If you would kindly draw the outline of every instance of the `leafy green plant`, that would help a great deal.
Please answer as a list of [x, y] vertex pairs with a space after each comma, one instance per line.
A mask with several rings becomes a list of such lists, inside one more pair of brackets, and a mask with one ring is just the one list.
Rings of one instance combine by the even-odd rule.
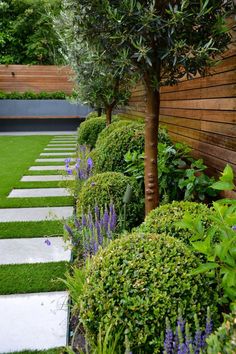
[[155, 209], [149, 213], [146, 217], [144, 222], [139, 226], [138, 231], [145, 233], [165, 233], [170, 236], [174, 237], [181, 240], [188, 245], [190, 245], [190, 240], [192, 236], [192, 231], [187, 229], [177, 222], [182, 220], [185, 214], [188, 213], [192, 215], [193, 219], [200, 217], [202, 218], [203, 226], [204, 230], [210, 226], [212, 222], [209, 215], [212, 215], [212, 211], [205, 204], [186, 201], [175, 201], [171, 203], [163, 205]]
[[[194, 275], [200, 273], [207, 272], [212, 277], [217, 279], [224, 292], [224, 301], [229, 301], [236, 302], [236, 205], [235, 201], [228, 200], [224, 200], [220, 202], [214, 202], [213, 205], [214, 213], [209, 216], [212, 225], [206, 230], [202, 224], [201, 217], [195, 218], [188, 214], [185, 215], [182, 222], [178, 223], [178, 225], [191, 231], [193, 235], [191, 239], [191, 243], [194, 250], [206, 256], [206, 262], [200, 265], [192, 274]], [[219, 183], [213, 184], [212, 188], [216, 187], [219, 188], [225, 187], [232, 189], [235, 187], [233, 181], [234, 176], [232, 168], [228, 165], [227, 165], [222, 175]]]
[[106, 125], [106, 118], [104, 117], [99, 117], [91, 119], [85, 121], [81, 123], [79, 128], [78, 129], [78, 143], [81, 145], [87, 144], [90, 148], [94, 148], [99, 134], [105, 127]]
[[207, 348], [207, 354], [224, 354], [235, 353], [236, 351], [236, 313], [234, 310], [232, 313], [228, 314], [224, 314], [224, 321], [222, 325], [206, 340], [208, 345]]
[[[171, 201], [184, 199], [185, 200], [204, 201], [209, 196], [213, 197], [217, 195], [217, 192], [210, 188], [215, 179], [207, 176], [204, 172], [207, 167], [204, 165], [202, 160], [195, 160], [190, 156], [191, 149], [186, 144], [178, 143], [174, 144], [170, 142], [162, 142], [161, 136], [159, 136], [158, 151], [159, 170], [158, 172], [160, 198], [163, 204]], [[129, 151], [125, 154], [124, 159], [127, 165], [125, 173], [138, 179], [140, 184], [144, 189], [144, 153], [134, 150], [133, 152]]]
[[[127, 227], [129, 228], [138, 225], [143, 219], [144, 214], [143, 205], [142, 194], [136, 181], [129, 177], [125, 176], [121, 173], [113, 172], [104, 172], [106, 173], [97, 174], [91, 177], [84, 183], [78, 196], [77, 207], [78, 214], [87, 213], [91, 210], [91, 213], [97, 205], [100, 208], [105, 208], [105, 206], [110, 204], [111, 200], [114, 204], [115, 209], [119, 218], [119, 213], [121, 213], [123, 209], [123, 196], [129, 183], [132, 188], [132, 195], [131, 202], [127, 206]], [[122, 220], [119, 220], [119, 226], [122, 227]]]
[[216, 306], [218, 297], [213, 285], [209, 287], [208, 277], [200, 274], [193, 278], [189, 276], [190, 272], [198, 267], [199, 261], [188, 248], [180, 241], [164, 234], [144, 234], [140, 232], [128, 235], [112, 242], [105, 249], [100, 251], [92, 260], [91, 267], [86, 274], [87, 281], [84, 288], [81, 300], [80, 317], [90, 339], [96, 340], [100, 326], [104, 328], [113, 321], [112, 336], [124, 328], [118, 343], [124, 348], [125, 334], [127, 336], [134, 354], [143, 350], [146, 353], [159, 353], [163, 348], [165, 324], [165, 320], [168, 316], [174, 326], [178, 315], [178, 307], [182, 308], [184, 318], [191, 324], [193, 320], [193, 313], [197, 313], [202, 320], [202, 312], [209, 304], [215, 321], [218, 317]]
[[178, 185], [180, 189], [184, 191], [184, 200], [197, 200], [204, 201], [207, 196], [215, 197], [218, 193], [210, 187], [215, 182], [215, 178], [207, 176], [204, 172], [208, 166], [204, 165], [202, 158], [192, 162], [190, 166], [184, 170], [184, 174], [180, 180], [178, 181]]

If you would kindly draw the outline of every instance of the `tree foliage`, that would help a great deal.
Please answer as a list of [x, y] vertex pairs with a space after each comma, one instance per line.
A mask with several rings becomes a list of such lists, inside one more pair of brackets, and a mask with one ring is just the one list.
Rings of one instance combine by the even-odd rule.
[[105, 53], [95, 51], [90, 47], [85, 39], [81, 35], [80, 27], [77, 21], [77, 14], [75, 10], [76, 7], [73, 1], [63, 1], [62, 5], [62, 9], [59, 16], [54, 19], [54, 28], [60, 41], [63, 55], [66, 63], [70, 65], [74, 70], [75, 74], [74, 78], [77, 84], [76, 91], [79, 100], [84, 103], [89, 105], [94, 108], [102, 108], [106, 111], [108, 124], [110, 123], [112, 110], [119, 105], [127, 104], [130, 94], [130, 90], [135, 81], [135, 76], [130, 67], [122, 65], [122, 71], [117, 60], [117, 52], [113, 50], [110, 51], [108, 57]]
[[58, 56], [58, 41], [55, 35], [49, 13], [50, 11], [55, 14], [59, 12], [60, 6], [60, 0], [4, 0], [0, 2], [0, 64], [54, 64], [56, 59]]

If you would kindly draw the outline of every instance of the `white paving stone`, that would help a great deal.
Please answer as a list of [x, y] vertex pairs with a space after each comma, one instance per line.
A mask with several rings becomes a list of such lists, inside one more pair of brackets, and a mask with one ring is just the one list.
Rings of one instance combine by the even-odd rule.
[[65, 292], [52, 292], [50, 293], [22, 294], [12, 295], [6, 295], [0, 296], [0, 353], [9, 353], [14, 351], [31, 350], [40, 350], [66, 346], [67, 342], [68, 305], [68, 294]]
[[62, 153], [64, 152], [56, 153], [52, 153], [49, 152], [45, 153], [41, 153], [40, 156], [62, 156], [60, 155], [68, 156], [72, 156], [76, 154], [71, 152]]
[[76, 151], [76, 148], [71, 147], [73, 148], [62, 147], [58, 148], [57, 146], [56, 148], [54, 147], [52, 148], [44, 148], [45, 151], [56, 151], [60, 150], [67, 151]]
[[[36, 159], [35, 162], [65, 162], [65, 158], [44, 158], [42, 159]], [[71, 162], [74, 162], [75, 160], [76, 159], [71, 159]]]
[[73, 180], [74, 178], [73, 176], [69, 175], [41, 175], [35, 176], [35, 175], [33, 176], [23, 176], [21, 180], [21, 182], [43, 182], [58, 181], [69, 180]]
[[48, 143], [52, 144], [56, 144], [54, 143], [60, 144], [75, 143], [78, 141], [75, 139], [71, 139], [67, 140], [69, 139], [65, 139], [63, 140], [52, 140]]
[[44, 171], [55, 170], [53, 171], [61, 170], [65, 170], [65, 165], [62, 166], [60, 165], [56, 166], [33, 166], [28, 169], [31, 171]]
[[35, 221], [56, 220], [60, 220], [62, 219], [71, 217], [73, 214], [73, 207], [69, 206], [65, 206], [67, 207], [52, 207], [30, 208], [14, 208], [0, 209], [0, 222], [8, 222], [29, 221]]
[[47, 147], [76, 147], [77, 144], [73, 143], [74, 144], [48, 144]]
[[51, 262], [70, 261], [71, 255], [71, 251], [68, 244], [65, 243], [62, 237], [51, 237], [46, 239], [44, 238], [34, 238], [12, 239], [4, 239], [0, 240], [0, 265], [12, 264], [16, 264], [43, 263]]
[[37, 188], [33, 189], [13, 189], [10, 193], [8, 197], [9, 198], [25, 198], [44, 197], [61, 197], [70, 196], [71, 194], [68, 189], [64, 188]]

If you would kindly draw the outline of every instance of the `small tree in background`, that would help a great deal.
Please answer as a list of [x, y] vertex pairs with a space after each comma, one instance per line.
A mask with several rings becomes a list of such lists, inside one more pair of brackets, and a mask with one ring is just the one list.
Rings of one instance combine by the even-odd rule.
[[77, 99], [81, 102], [89, 105], [93, 108], [105, 110], [106, 116], [106, 122], [108, 126], [111, 122], [112, 112], [117, 106], [127, 104], [130, 97], [131, 88], [135, 83], [137, 75], [134, 75], [130, 63], [121, 65], [117, 59], [117, 52], [113, 50], [100, 52], [88, 46], [87, 43], [81, 35], [80, 27], [78, 27], [76, 6], [73, 1], [65, 1], [62, 4], [62, 9], [59, 17], [54, 18], [54, 28], [57, 34], [61, 44], [61, 51], [66, 63], [72, 67], [75, 74], [73, 79], [76, 83], [76, 89]]
[[77, 26], [81, 40], [87, 42], [91, 48], [99, 53], [105, 53], [106, 57], [111, 53], [117, 52], [117, 62], [134, 66], [141, 76], [145, 84], [147, 97], [145, 124], [145, 194], [146, 214], [158, 205], [159, 201], [158, 186], [157, 155], [157, 148], [160, 100], [160, 86], [165, 85], [173, 85], [185, 76], [189, 79], [197, 75], [203, 76], [207, 74], [210, 67], [214, 64], [216, 55], [225, 50], [230, 40], [225, 21], [227, 15], [232, 6], [232, 0], [164, 0], [160, 1], [156, 0], [100, 0], [82, 0], [78, 2], [74, 0], [72, 4]]

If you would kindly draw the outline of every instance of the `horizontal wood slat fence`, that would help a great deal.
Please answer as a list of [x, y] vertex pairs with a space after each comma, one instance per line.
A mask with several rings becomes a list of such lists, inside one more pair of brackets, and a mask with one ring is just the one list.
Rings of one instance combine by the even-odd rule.
[[32, 65], [0, 65], [0, 91], [10, 92], [17, 91], [19, 92], [32, 91], [36, 93], [43, 91], [49, 92], [62, 91], [70, 94], [74, 86], [73, 82], [70, 81], [70, 77], [72, 73], [71, 69], [67, 67], [54, 66], [52, 65], [48, 66]]
[[[236, 46], [234, 41], [228, 50], [223, 56], [222, 60], [212, 71], [211, 75], [203, 78], [197, 77], [191, 80], [182, 80], [178, 85], [161, 88], [161, 97], [160, 120], [161, 124], [167, 127], [170, 134], [174, 141], [178, 141], [185, 142], [193, 148], [193, 155], [198, 158], [203, 158], [205, 163], [209, 166], [209, 173], [217, 176], [227, 163], [231, 164], [236, 174], [236, 68]], [[146, 96], [144, 85], [140, 84], [133, 90], [128, 106], [121, 109], [120, 112], [123, 117], [135, 119], [145, 117]]]

